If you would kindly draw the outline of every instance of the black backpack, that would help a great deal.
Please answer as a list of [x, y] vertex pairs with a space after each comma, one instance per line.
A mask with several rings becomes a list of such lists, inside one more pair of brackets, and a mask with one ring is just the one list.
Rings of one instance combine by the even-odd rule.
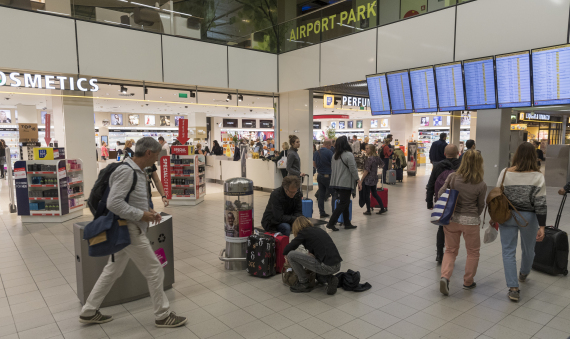
[[[106, 198], [105, 194], [109, 188], [109, 180], [112, 173], [120, 166], [124, 164], [130, 167], [132, 167], [126, 163], [122, 162], [117, 162], [109, 165], [102, 170], [101, 170], [89, 196], [87, 203], [89, 208], [95, 219], [108, 213], [108, 210], [106, 206]], [[133, 169], [134, 176], [132, 185], [129, 191], [129, 195], [133, 191], [136, 186], [137, 180], [137, 176]]]

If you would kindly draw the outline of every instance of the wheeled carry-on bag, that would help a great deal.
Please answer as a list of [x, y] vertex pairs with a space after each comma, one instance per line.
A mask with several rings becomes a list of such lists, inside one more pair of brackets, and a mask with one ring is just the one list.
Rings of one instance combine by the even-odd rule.
[[396, 180], [399, 182], [403, 182], [403, 168], [400, 168], [396, 169]]
[[247, 259], [247, 267], [246, 271], [251, 275], [258, 277], [266, 278], [275, 275], [275, 240], [273, 236], [269, 236], [262, 234], [254, 234], [248, 237], [246, 257]]
[[388, 184], [395, 185], [397, 181], [396, 176], [397, 176], [396, 171], [397, 170], [392, 169], [390, 170], [388, 170], [386, 176], [386, 183]]
[[285, 248], [289, 243], [290, 240], [289, 237], [284, 235], [279, 232], [275, 233], [269, 232], [265, 232], [266, 235], [274, 237], [275, 241], [275, 261], [276, 265], [275, 269], [277, 273], [282, 273], [281, 271], [285, 263], [285, 258], [283, 254]]
[[[388, 188], [385, 188], [382, 180], [382, 176], [379, 176], [380, 182], [382, 186], [380, 187], [382, 188], [377, 188], [377, 192], [383, 203], [384, 208], [388, 211]], [[378, 206], [380, 206], [379, 205], [375, 198], [371, 195], [370, 199], [371, 203], [371, 207], [372, 209]]]
[[[352, 220], [352, 200], [350, 201], [349, 210], [349, 221]], [[342, 212], [338, 219], [339, 224], [340, 223], [344, 223], [344, 218]], [[335, 210], [340, 200], [337, 199], [335, 202]]]
[[562, 200], [556, 220], [555, 225], [546, 227], [545, 230], [545, 235], [542, 242], [536, 242], [535, 249], [535, 255], [532, 267], [534, 269], [549, 274], [554, 275], [563, 274], [565, 277], [568, 273], [568, 267], [569, 245], [567, 233], [559, 229], [559, 225], [564, 205], [567, 197], [567, 193], [565, 193]]
[[[308, 197], [309, 193], [309, 176], [310, 175], [306, 174], [307, 180], [307, 190], [306, 197], [302, 197], [302, 214], [307, 218], [312, 218], [313, 214], [313, 201]], [[303, 194], [302, 185], [301, 183], [301, 194]]]

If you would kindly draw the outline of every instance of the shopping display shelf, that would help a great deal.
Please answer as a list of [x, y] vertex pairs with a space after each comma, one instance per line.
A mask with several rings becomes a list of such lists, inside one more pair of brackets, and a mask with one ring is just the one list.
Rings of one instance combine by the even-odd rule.
[[[191, 154], [186, 155], [179, 154], [161, 157], [160, 162], [162, 167], [161, 174], [161, 179], [164, 184], [165, 192], [172, 205], [177, 206], [192, 205], [196, 205], [203, 201], [206, 194], [205, 186], [200, 186], [200, 180], [206, 172], [202, 169], [205, 168], [205, 158], [203, 155]], [[188, 185], [178, 185], [173, 183], [173, 178], [192, 178], [189, 180], [185, 179]], [[192, 174], [176, 174], [174, 168], [181, 167], [185, 169], [191, 169]], [[173, 164], [171, 161], [179, 162], [181, 160], [185, 162], [191, 162], [188, 164]]]
[[36, 211], [34, 212], [30, 212], [30, 215], [35, 216], [60, 216], [60, 213], [58, 212], [48, 212], [40, 211]]
[[59, 200], [59, 198], [57, 197], [30, 197], [29, 200]]
[[68, 197], [71, 198], [83, 195], [84, 193], [82, 192], [78, 192], [80, 193], [70, 194], [69, 193]]
[[26, 172], [29, 174], [54, 174], [54, 175], [58, 173], [54, 171], [34, 171], [32, 172]]
[[192, 167], [195, 165], [191, 164], [172, 164], [169, 166], [174, 167]]
[[76, 182], [72, 182], [68, 183], [68, 185], [72, 185], [79, 184], [83, 183], [83, 181], [74, 181]]
[[85, 207], [84, 206], [84, 204], [80, 204], [82, 205], [79, 205], [72, 207], [69, 208], [70, 211], [75, 210], [79, 208]]
[[194, 175], [193, 174], [179, 175], [174, 174], [170, 176], [173, 177], [194, 177]]
[[33, 187], [38, 187], [45, 188], [45, 187], [54, 188], [58, 186], [54, 184], [43, 184], [45, 185], [39, 184], [35, 184], [37, 185], [32, 184], [28, 186]]
[[186, 188], [195, 187], [192, 185], [173, 185], [170, 187], [177, 188]]
[[173, 199], [176, 198], [193, 198], [196, 196], [192, 195], [172, 195]]
[[71, 169], [66, 171], [69, 173], [84, 171], [81, 169]]

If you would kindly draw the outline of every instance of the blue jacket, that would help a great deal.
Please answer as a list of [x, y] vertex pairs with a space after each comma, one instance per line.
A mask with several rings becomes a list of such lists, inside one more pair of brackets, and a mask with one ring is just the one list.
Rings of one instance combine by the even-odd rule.
[[435, 162], [439, 162], [446, 159], [445, 154], [445, 147], [449, 144], [445, 141], [440, 139], [432, 144], [430, 151], [429, 158], [432, 163]]

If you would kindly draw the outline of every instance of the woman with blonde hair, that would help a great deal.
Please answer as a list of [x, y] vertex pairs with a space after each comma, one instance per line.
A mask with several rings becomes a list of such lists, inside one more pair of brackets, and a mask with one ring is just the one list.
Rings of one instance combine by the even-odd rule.
[[[288, 158], [287, 157], [287, 154], [289, 149], [289, 145], [288, 142], [283, 142], [282, 145], [282, 150], [277, 157], [274, 157], [273, 161], [276, 163], [284, 157]], [[287, 175], [287, 169], [282, 169], [279, 169], [281, 173], [283, 178], [285, 178]]]
[[483, 180], [484, 173], [483, 166], [483, 159], [480, 153], [474, 150], [470, 150], [465, 153], [460, 166], [455, 173], [451, 173], [438, 193], [438, 198], [449, 188], [459, 191], [459, 195], [454, 213], [450, 224], [443, 227], [446, 247], [441, 269], [440, 292], [445, 295], [449, 295], [449, 281], [453, 272], [455, 262], [460, 245], [460, 239], [463, 234], [467, 253], [463, 288], [468, 290], [476, 287], [474, 280], [477, 271], [480, 254], [480, 237], [479, 224], [481, 223], [480, 216], [484, 209], [487, 186]]
[[[316, 273], [318, 283], [327, 284], [327, 294], [333, 295], [337, 292], [338, 280], [334, 274], [340, 270], [342, 259], [335, 244], [332, 239], [326, 231], [319, 227], [313, 227], [312, 222], [303, 216], [300, 216], [293, 222], [292, 231], [295, 237], [285, 248], [283, 254], [298, 278], [298, 283], [290, 287], [290, 291], [296, 293], [306, 293], [312, 290], [308, 283], [308, 276], [305, 269]], [[310, 253], [295, 251], [301, 244]]]
[[202, 150], [202, 146], [199, 142], [198, 144], [197, 142], [196, 147], [195, 153], [202, 155], [205, 155], [204, 151]]
[[124, 149], [123, 150], [125, 154], [125, 156], [131, 157], [134, 155], [134, 151], [132, 149], [133, 144], [132, 140], [127, 140], [125, 143]]

